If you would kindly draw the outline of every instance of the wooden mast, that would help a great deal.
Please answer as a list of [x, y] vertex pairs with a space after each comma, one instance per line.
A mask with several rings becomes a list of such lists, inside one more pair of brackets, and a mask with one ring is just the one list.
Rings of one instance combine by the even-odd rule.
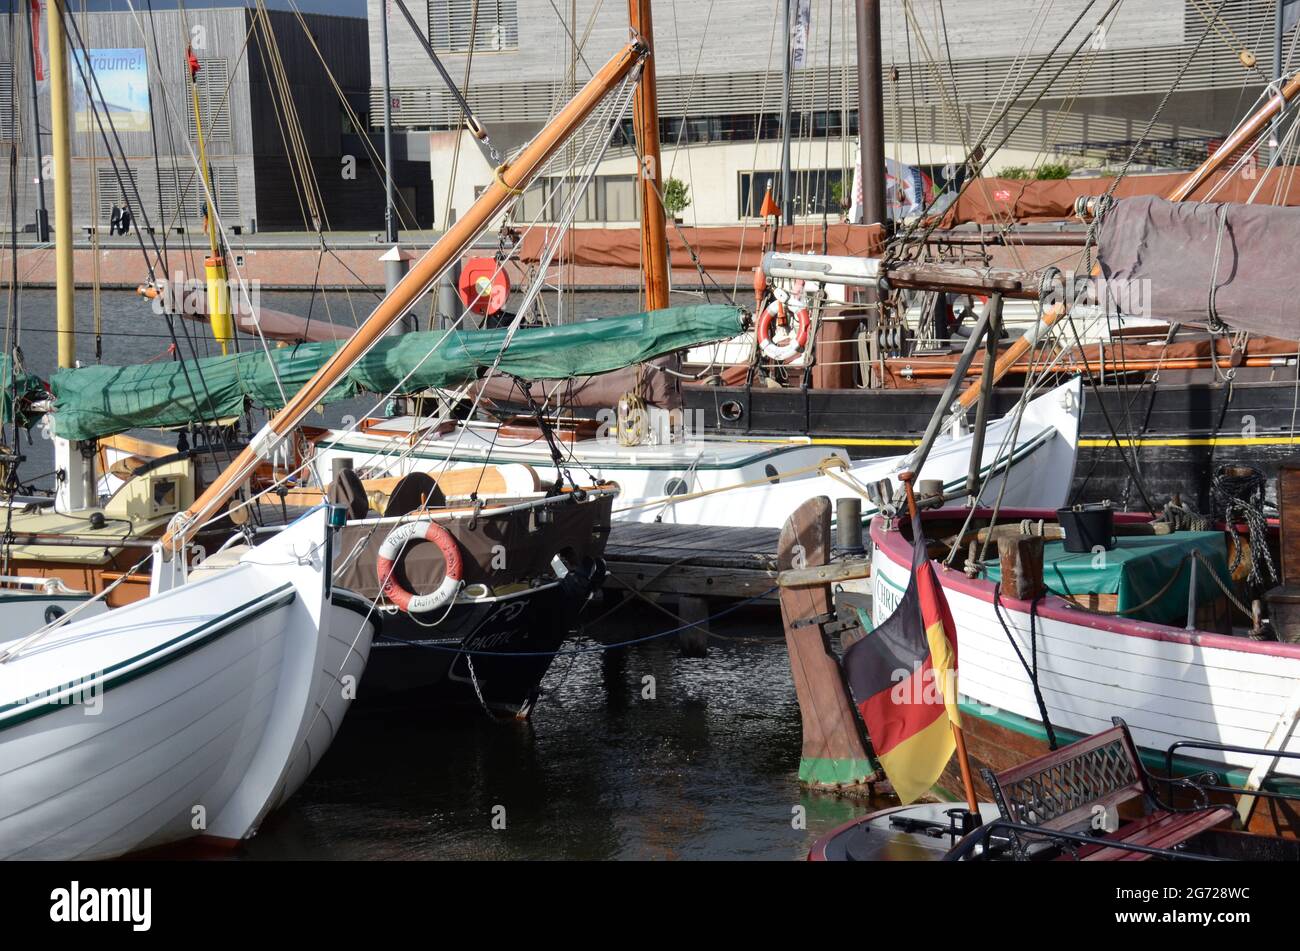
[[547, 126], [522, 151], [514, 162], [497, 167], [493, 181], [459, 221], [450, 226], [381, 302], [358, 329], [263, 428], [185, 513], [177, 516], [160, 541], [165, 556], [184, 545], [193, 532], [231, 498], [255, 468], [331, 389], [434, 283], [442, 272], [463, 254], [510, 200], [522, 192], [569, 135], [588, 117], [597, 104], [643, 60], [647, 48], [636, 39], [617, 52]]
[[856, 0], [856, 45], [858, 61], [858, 114], [863, 195], [863, 224], [880, 224], [887, 228], [889, 224], [885, 198], [885, 163], [881, 35], [881, 0]]
[[56, 279], [56, 314], [58, 367], [73, 368], [76, 358], [74, 309], [75, 293], [73, 262], [72, 195], [67, 76], [67, 46], [63, 20], [65, 0], [48, 0], [47, 29], [50, 65], [51, 141], [53, 157]]
[[634, 135], [640, 153], [639, 186], [641, 205], [641, 235], [642, 259], [645, 270], [645, 308], [650, 311], [669, 307], [669, 267], [666, 232], [666, 217], [662, 199], [664, 182], [662, 172], [653, 35], [651, 0], [629, 0], [630, 27], [649, 51], [634, 95], [633, 108]]

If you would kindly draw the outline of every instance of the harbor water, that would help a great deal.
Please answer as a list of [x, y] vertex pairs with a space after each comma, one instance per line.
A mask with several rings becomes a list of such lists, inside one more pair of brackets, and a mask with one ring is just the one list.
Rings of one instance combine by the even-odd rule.
[[[324, 760], [290, 803], [269, 818], [258, 835], [234, 855], [245, 860], [298, 858], [345, 859], [802, 859], [816, 836], [868, 810], [868, 804], [801, 790], [797, 778], [801, 741], [800, 717], [776, 609], [738, 611], [716, 623], [707, 658], [684, 658], [672, 636], [606, 652], [598, 648], [675, 628], [673, 617], [633, 601], [567, 646], [583, 650], [557, 658], [542, 684], [542, 694], [529, 722], [500, 722], [479, 709], [439, 710], [417, 694], [378, 708], [356, 705]], [[132, 293], [105, 293], [102, 298], [102, 363], [116, 364], [169, 358], [167, 325]], [[23, 348], [28, 368], [47, 379], [54, 362], [53, 291], [31, 290], [22, 293]], [[638, 310], [635, 294], [581, 294], [582, 311], [593, 316]], [[321, 301], [304, 294], [263, 294], [263, 304], [289, 312], [320, 314]], [[94, 362], [90, 293], [78, 292], [80, 359]], [[42, 475], [52, 468], [52, 445], [35, 430], [23, 472]], [[327, 406], [322, 425], [371, 408], [373, 400]], [[186, 328], [203, 353], [215, 352], [202, 324]], [[333, 294], [334, 323], [352, 323], [340, 295]], [[605, 611], [599, 598], [586, 610], [589, 618]], [[353, 295], [360, 307], [371, 296]]]

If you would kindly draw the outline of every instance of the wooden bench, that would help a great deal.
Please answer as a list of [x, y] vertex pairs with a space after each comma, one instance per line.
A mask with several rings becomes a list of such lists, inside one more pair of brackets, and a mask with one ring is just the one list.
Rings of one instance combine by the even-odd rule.
[[[1234, 813], [1229, 806], [1212, 806], [1183, 810], [1168, 808], [1155, 795], [1125, 722], [1114, 717], [1114, 727], [996, 774], [987, 769], [981, 770], [1004, 820], [1045, 831], [1085, 834], [1110, 824], [1108, 819], [1099, 827], [1098, 820], [1107, 816], [1117, 817], [1120, 805], [1140, 798], [1146, 814], [1137, 820], [1121, 821], [1118, 828], [1099, 836], [1095, 844], [1063, 846], [1065, 860], [1103, 861], [1114, 860], [1140, 861], [1153, 855], [1121, 847], [1123, 843], [1161, 849], [1174, 849], [1195, 836], [1231, 818]], [[1022, 853], [1026, 843], [1016, 835], [1016, 849]]]

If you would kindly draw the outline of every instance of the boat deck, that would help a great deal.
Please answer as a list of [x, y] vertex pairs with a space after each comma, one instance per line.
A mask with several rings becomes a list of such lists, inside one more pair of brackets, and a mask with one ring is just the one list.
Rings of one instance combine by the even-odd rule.
[[651, 594], [738, 599], [761, 597], [764, 602], [776, 603], [776, 553], [779, 530], [774, 528], [746, 528], [678, 524], [614, 522], [606, 549], [610, 586]]

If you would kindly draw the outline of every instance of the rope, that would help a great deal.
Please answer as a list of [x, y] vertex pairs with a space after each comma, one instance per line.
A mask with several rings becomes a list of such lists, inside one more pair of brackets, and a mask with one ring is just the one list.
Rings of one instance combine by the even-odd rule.
[[388, 634], [381, 634], [379, 638], [421, 648], [471, 656], [479, 656], [521, 658], [554, 657], [577, 654], [598, 653], [625, 648], [674, 635], [722, 618], [742, 608], [765, 599], [777, 590], [775, 586], [759, 594], [738, 602], [719, 612], [706, 618], [653, 634], [610, 644], [601, 644], [591, 647], [576, 648], [551, 651], [531, 651], [527, 652], [470, 650], [462, 648], [411, 641]]
[[[1212, 476], [1211, 495], [1217, 511], [1221, 508], [1224, 514], [1224, 521], [1232, 542], [1233, 554], [1230, 570], [1235, 571], [1244, 561], [1246, 554], [1238, 534], [1233, 528], [1240, 516], [1247, 523], [1251, 566], [1247, 581], [1258, 589], [1276, 580], [1277, 576], [1268, 544], [1268, 529], [1267, 520], [1263, 513], [1264, 495], [1267, 478], [1260, 468], [1248, 465], [1219, 466]], [[1261, 570], [1261, 561], [1267, 572], [1266, 577]], [[1236, 469], [1241, 474], [1230, 474]]]
[[1254, 622], [1255, 620], [1254, 612], [1247, 608], [1223, 582], [1203, 554], [1196, 550], [1193, 554], [1209, 572], [1211, 579], [1230, 602], [1234, 606], [1243, 614]]
[[510, 194], [514, 196], [520, 196], [524, 194], [524, 190], [510, 185], [503, 179], [503, 174], [508, 168], [507, 164], [503, 163], [495, 168], [493, 173], [495, 182], [503, 187]]
[[1040, 594], [1031, 602], [1030, 617], [1030, 639], [1033, 658], [1033, 666], [1026, 662], [1023, 654], [1002, 614], [1000, 602], [1001, 587], [999, 581], [994, 584], [994, 595], [993, 602], [996, 616], [1021, 664], [1029, 678], [1042, 721], [1046, 731], [1050, 750], [1057, 750], [1058, 743], [1038, 681], [1035, 620], [1038, 602], [1044, 596]]

